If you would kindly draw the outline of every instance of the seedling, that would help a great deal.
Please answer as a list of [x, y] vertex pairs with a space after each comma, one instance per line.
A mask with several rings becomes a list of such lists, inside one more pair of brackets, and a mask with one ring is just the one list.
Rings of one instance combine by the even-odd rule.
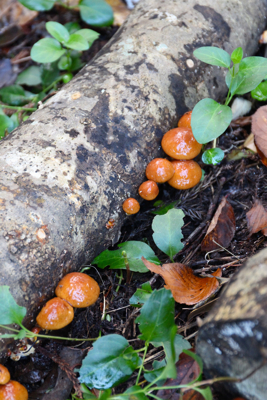
[[254, 90], [260, 84], [267, 74], [267, 59], [262, 57], [255, 57], [257, 56], [243, 58], [243, 51], [241, 47], [236, 48], [231, 55], [224, 50], [214, 47], [201, 47], [193, 53], [196, 58], [211, 65], [227, 68], [228, 72], [225, 79], [228, 87], [228, 93], [224, 105], [218, 103], [212, 99], [208, 98], [204, 99], [197, 103], [192, 112], [191, 123], [193, 133], [195, 138], [200, 144], [205, 144], [213, 140], [213, 148], [205, 151], [202, 156], [203, 163], [215, 165], [221, 161], [224, 155], [221, 149], [216, 148], [217, 139], [228, 127], [232, 119], [232, 112], [229, 105], [234, 95], [241, 95]]

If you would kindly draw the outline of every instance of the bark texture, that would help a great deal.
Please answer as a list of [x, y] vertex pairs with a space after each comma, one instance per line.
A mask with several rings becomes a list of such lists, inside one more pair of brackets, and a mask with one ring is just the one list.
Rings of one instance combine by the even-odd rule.
[[197, 351], [203, 359], [207, 376], [213, 377], [226, 376], [242, 379], [248, 376], [244, 381], [224, 384], [225, 389], [251, 400], [265, 400], [267, 391], [267, 313], [267, 248], [250, 258], [232, 279], [207, 318], [204, 325], [200, 328], [197, 343]]
[[[126, 22], [90, 65], [86, 66], [74, 79], [6, 139], [0, 145], [1, 190], [0, 203], [0, 285], [10, 285], [12, 293], [18, 303], [27, 307], [28, 311], [26, 323], [32, 319], [38, 306], [54, 294], [55, 286], [62, 276], [72, 270], [77, 270], [86, 260], [90, 260], [119, 238], [121, 224], [126, 217], [121, 208], [122, 203], [127, 196], [136, 197], [137, 188], [144, 178], [145, 165], [153, 158], [161, 154], [159, 148], [162, 135], [176, 124], [179, 117], [204, 97], [211, 97], [220, 101], [226, 93], [223, 70], [197, 61], [192, 54], [194, 49], [201, 46], [218, 46], [231, 52], [236, 46], [242, 46], [247, 56], [256, 50], [259, 33], [264, 29], [266, 7], [265, 0], [182, 0], [142, 0]], [[113, 230], [107, 230], [105, 226], [111, 217], [117, 222]]]

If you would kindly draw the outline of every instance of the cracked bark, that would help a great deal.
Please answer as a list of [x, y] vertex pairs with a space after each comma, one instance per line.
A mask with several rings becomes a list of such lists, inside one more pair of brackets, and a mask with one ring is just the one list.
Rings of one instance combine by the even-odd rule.
[[[18, 303], [27, 307], [26, 324], [36, 315], [37, 307], [53, 295], [55, 286], [62, 276], [68, 272], [79, 268], [85, 261], [89, 261], [112, 243], [116, 243], [120, 234], [120, 228], [125, 216], [121, 209], [122, 203], [127, 196], [136, 197], [137, 188], [144, 178], [145, 167], [148, 162], [161, 154], [159, 147], [162, 135], [176, 124], [179, 117], [204, 96], [222, 100], [226, 92], [223, 70], [198, 62], [192, 55], [194, 49], [204, 45], [218, 46], [231, 52], [236, 46], [242, 46], [246, 55], [253, 54], [257, 47], [258, 36], [264, 27], [266, 2], [262, 0], [219, 0], [185, 1], [167, 0], [143, 0], [132, 13], [127, 21], [92, 62], [87, 66], [67, 85], [2, 142], [0, 148], [1, 187], [0, 206], [0, 256], [1, 262], [0, 285], [10, 285], [13, 295]], [[105, 225], [111, 217], [117, 222], [113, 230], [107, 230]], [[6, 347], [1, 341], [1, 352]]]

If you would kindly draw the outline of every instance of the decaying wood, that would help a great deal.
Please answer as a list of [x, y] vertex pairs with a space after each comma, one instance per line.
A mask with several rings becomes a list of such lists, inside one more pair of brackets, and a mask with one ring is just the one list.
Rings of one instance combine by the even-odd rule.
[[[54, 294], [54, 287], [61, 277], [69, 271], [78, 269], [86, 260], [90, 260], [119, 238], [121, 224], [126, 217], [120, 208], [126, 196], [137, 196], [137, 188], [144, 178], [145, 166], [152, 158], [161, 154], [159, 149], [162, 136], [166, 131], [175, 125], [179, 117], [199, 100], [207, 96], [221, 101], [226, 92], [223, 70], [197, 61], [192, 54], [195, 48], [205, 45], [219, 46], [230, 52], [237, 46], [242, 46], [246, 55], [250, 55], [256, 50], [258, 37], [265, 24], [265, 0], [204, 0], [200, 1], [154, 0], [142, 0], [125, 23], [90, 65], [86, 66], [74, 79], [2, 142], [0, 148], [1, 188], [0, 206], [1, 214], [0, 255], [1, 259], [0, 285], [9, 285], [17, 303], [28, 307], [27, 322], [31, 322], [37, 307]], [[112, 217], [115, 221], [115, 227], [107, 231], [106, 224]]]
[[230, 283], [220, 297], [206, 319], [204, 325], [200, 328], [197, 341], [197, 351], [201, 356], [205, 365], [206, 375], [210, 377], [227, 376], [240, 379], [249, 376], [245, 381], [224, 384], [226, 390], [230, 390], [232, 394], [236, 391], [241, 396], [251, 400], [266, 400], [267, 382], [266, 378], [267, 368], [267, 255], [267, 248], [254, 256], [250, 258], [235, 276], [231, 279]]

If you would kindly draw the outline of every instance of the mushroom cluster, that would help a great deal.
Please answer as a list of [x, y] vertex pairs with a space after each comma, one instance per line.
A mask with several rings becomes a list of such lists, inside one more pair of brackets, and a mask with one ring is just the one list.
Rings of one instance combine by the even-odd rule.
[[68, 325], [74, 319], [74, 311], [73, 307], [80, 308], [85, 308], [95, 303], [99, 297], [100, 291], [98, 283], [92, 278], [86, 274], [78, 272], [73, 272], [64, 276], [58, 284], [55, 291], [56, 297], [49, 300], [41, 310], [36, 319], [37, 323], [42, 329], [49, 330], [58, 330]]
[[[201, 152], [202, 145], [196, 141], [193, 135], [191, 127], [191, 118], [192, 110], [182, 116], [178, 123], [178, 127], [171, 130], [164, 134], [161, 144], [163, 151], [172, 159], [170, 160], [163, 158], [157, 158], [153, 160], [147, 165], [146, 172], [147, 181], [143, 182], [139, 188], [138, 192], [141, 197], [146, 200], [154, 200], [159, 193], [158, 184], [166, 182], [171, 186], [180, 190], [190, 189], [200, 182], [202, 175], [202, 171], [198, 163], [192, 160]], [[138, 201], [133, 198], [127, 198], [123, 204], [123, 210], [128, 214], [134, 214], [138, 212], [140, 208]]]
[[18, 382], [16, 381], [10, 380], [10, 374], [7, 368], [1, 364], [0, 365], [0, 400], [28, 400], [28, 392], [26, 388]]

